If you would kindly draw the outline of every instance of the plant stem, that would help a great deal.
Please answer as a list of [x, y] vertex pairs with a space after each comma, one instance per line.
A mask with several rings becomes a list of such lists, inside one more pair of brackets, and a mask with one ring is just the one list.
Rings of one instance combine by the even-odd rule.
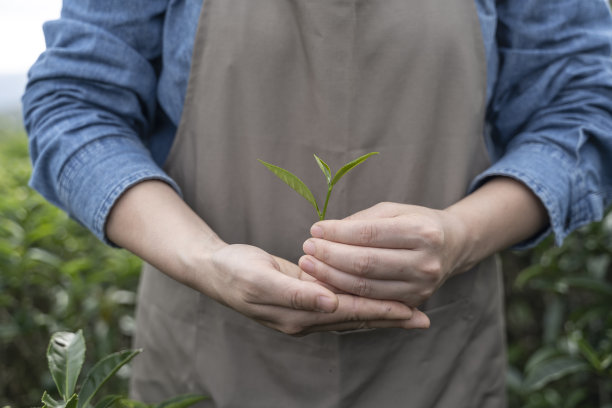
[[333, 186], [328, 184], [328, 190], [322, 214], [320, 214], [320, 220], [324, 220], [325, 218], [327, 208], [329, 200]]

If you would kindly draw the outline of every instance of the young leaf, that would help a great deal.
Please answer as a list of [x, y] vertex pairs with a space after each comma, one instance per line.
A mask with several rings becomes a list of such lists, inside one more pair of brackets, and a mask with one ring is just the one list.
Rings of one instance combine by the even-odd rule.
[[264, 165], [273, 173], [312, 204], [316, 211], [319, 213], [319, 209], [315, 199], [312, 193], [304, 183], [296, 176], [290, 172], [282, 168], [263, 161], [259, 159], [257, 160]]
[[371, 156], [379, 154], [378, 152], [371, 152], [356, 159], [344, 165], [335, 175], [331, 183], [332, 186], [336, 184], [346, 173], [358, 165], [363, 162]]
[[91, 369], [83, 382], [80, 393], [80, 398], [78, 408], [87, 407], [90, 401], [93, 397], [106, 381], [114, 375], [119, 369], [121, 367], [130, 361], [143, 350], [127, 350], [110, 354], [96, 363]]
[[85, 353], [85, 341], [80, 329], [76, 334], [68, 332], [60, 332], [53, 334], [50, 340], [47, 352], [47, 357], [49, 369], [60, 394], [66, 402], [74, 393], [77, 379], [81, 370], [84, 361]]
[[320, 168], [326, 177], [328, 185], [331, 183], [331, 171], [328, 165], [321, 159], [315, 154], [314, 155], [315, 159]]
[[153, 407], [155, 408], [186, 408], [198, 402], [207, 398], [203, 396], [194, 394], [185, 394], [187, 395], [182, 395], [169, 399], [158, 404]]

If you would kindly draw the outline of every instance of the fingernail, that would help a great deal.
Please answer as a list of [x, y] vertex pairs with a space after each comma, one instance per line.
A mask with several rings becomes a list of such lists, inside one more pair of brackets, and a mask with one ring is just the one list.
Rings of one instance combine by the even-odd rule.
[[316, 303], [316, 307], [319, 311], [329, 313], [334, 312], [337, 304], [335, 300], [325, 296], [319, 296]]
[[323, 238], [323, 230], [320, 226], [316, 225], [313, 225], [310, 231], [312, 236], [316, 238]]
[[315, 247], [314, 243], [310, 240], [307, 240], [303, 245], [303, 249], [306, 254], [310, 255], [314, 255], [315, 251]]
[[308, 273], [313, 273], [315, 268], [313, 262], [311, 261], [306, 257], [302, 257], [302, 259], [300, 259], [299, 265], [301, 269]]

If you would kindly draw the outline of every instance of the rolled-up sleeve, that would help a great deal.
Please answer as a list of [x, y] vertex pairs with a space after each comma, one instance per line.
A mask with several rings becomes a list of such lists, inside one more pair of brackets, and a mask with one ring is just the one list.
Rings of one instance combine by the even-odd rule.
[[507, 176], [521, 181], [537, 195], [547, 209], [550, 219], [549, 229], [518, 245], [517, 249], [533, 246], [552, 230], [558, 245], [573, 229], [601, 218], [612, 197], [612, 21], [607, 3], [603, 0], [503, 0], [498, 3], [497, 41], [500, 61], [498, 77], [487, 114], [488, 132], [493, 148], [493, 165], [472, 182], [471, 190], [476, 189], [488, 179], [495, 176]]
[[136, 183], [149, 179], [163, 180], [178, 190], [176, 185], [153, 160], [143, 141], [150, 131], [157, 106], [156, 101], [157, 67], [160, 61], [164, 14], [168, 0], [135, 0], [128, 2], [113, 0], [64, 0], [61, 19], [45, 23], [44, 28], [47, 49], [30, 70], [27, 88], [23, 98], [24, 121], [28, 132], [33, 169], [30, 185], [52, 203], [63, 209], [105, 241], [104, 226], [111, 208], [124, 191]]

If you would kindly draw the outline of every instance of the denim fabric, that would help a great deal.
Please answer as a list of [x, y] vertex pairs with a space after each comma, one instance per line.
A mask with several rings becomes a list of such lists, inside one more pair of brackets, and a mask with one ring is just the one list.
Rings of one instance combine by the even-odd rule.
[[[105, 241], [104, 226], [112, 205], [127, 188], [145, 179], [160, 179], [179, 189], [161, 168], [171, 145], [181, 114], [188, 79], [193, 41], [203, 0], [64, 0], [61, 19], [44, 24], [47, 49], [30, 70], [29, 81], [23, 100], [25, 125], [29, 135], [33, 170], [31, 185], [51, 202], [62, 208]], [[550, 229], [517, 246], [528, 247], [536, 243], [552, 230], [559, 244], [572, 229], [601, 218], [612, 197], [612, 20], [606, 0], [475, 0], [486, 50], [488, 74], [486, 131], [484, 136], [493, 164], [473, 181], [471, 191], [491, 177], [501, 175], [517, 179], [524, 183], [542, 200], [550, 215]]]

